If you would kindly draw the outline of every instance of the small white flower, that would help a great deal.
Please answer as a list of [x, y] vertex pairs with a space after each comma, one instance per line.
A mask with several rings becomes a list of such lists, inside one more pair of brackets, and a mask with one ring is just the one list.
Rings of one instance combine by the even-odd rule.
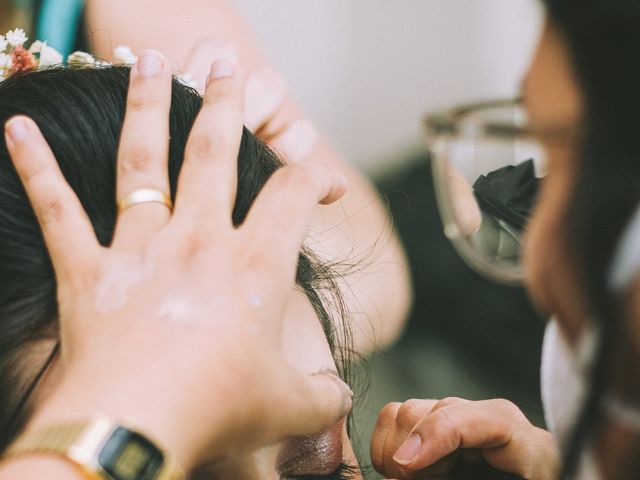
[[130, 47], [121, 45], [114, 49], [114, 54], [115, 64], [127, 65], [131, 65], [135, 64], [138, 58], [131, 50]]
[[69, 66], [83, 68], [81, 67], [94, 66], [96, 62], [94, 57], [88, 53], [79, 51], [76, 51], [69, 55], [67, 59]]
[[6, 40], [10, 45], [14, 47], [21, 46], [26, 42], [28, 38], [25, 32], [21, 29], [17, 28], [10, 31], [6, 34]]
[[103, 60], [96, 59], [95, 62], [95, 66], [97, 67], [106, 68], [111, 66], [112, 65], [108, 62]]
[[4, 35], [0, 35], [0, 53], [4, 52], [4, 51], [8, 45], [8, 41], [6, 39]]
[[46, 42], [35, 41], [28, 50], [32, 53], [39, 55], [39, 68], [55, 65], [63, 64], [63, 57], [58, 51], [53, 48], [48, 46]]
[[37, 40], [33, 42], [28, 50], [30, 53], [34, 54], [38, 54], [42, 51], [42, 47], [46, 45], [46, 42], [42, 42], [38, 40]]

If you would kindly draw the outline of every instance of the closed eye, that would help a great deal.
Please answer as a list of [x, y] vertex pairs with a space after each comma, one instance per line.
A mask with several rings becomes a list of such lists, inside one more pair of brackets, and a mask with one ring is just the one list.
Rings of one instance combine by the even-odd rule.
[[359, 468], [343, 462], [335, 471], [327, 475], [313, 475], [281, 477], [281, 480], [353, 480], [360, 471]]

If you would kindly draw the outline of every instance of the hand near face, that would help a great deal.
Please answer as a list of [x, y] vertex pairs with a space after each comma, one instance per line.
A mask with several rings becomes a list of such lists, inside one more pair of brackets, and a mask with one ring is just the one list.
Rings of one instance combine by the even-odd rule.
[[559, 462], [554, 440], [551, 434], [532, 425], [515, 405], [502, 399], [473, 402], [457, 398], [448, 398], [443, 400], [410, 400], [403, 403], [389, 403], [381, 412], [372, 438], [371, 455], [373, 464], [377, 471], [390, 478], [401, 480], [417, 480], [442, 477], [452, 471], [457, 462], [464, 461], [474, 462], [484, 461], [500, 471], [512, 473], [531, 480], [551, 480], [556, 478]]
[[[83, 419], [99, 412], [115, 420], [134, 420], [141, 430], [171, 449], [186, 470], [213, 451], [221, 456], [288, 437], [317, 433], [335, 422], [349, 411], [352, 397], [347, 386], [331, 374], [303, 375], [293, 369], [280, 350], [283, 313], [294, 283], [298, 254], [318, 203], [332, 203], [347, 189], [344, 179], [327, 168], [309, 163], [283, 168], [271, 176], [242, 225], [235, 229], [230, 218], [235, 199], [238, 151], [243, 130], [244, 75], [232, 62], [220, 61], [213, 64], [202, 107], [189, 138], [173, 210], [157, 202], [135, 204], [120, 212], [112, 245], [108, 249], [99, 245], [91, 224], [75, 194], [67, 184], [50, 149], [35, 123], [26, 117], [14, 118], [7, 123], [7, 145], [40, 223], [57, 277], [61, 347], [58, 386], [37, 412], [30, 428], [67, 420]], [[118, 157], [117, 195], [119, 203], [139, 188], [169, 192], [167, 169], [172, 72], [167, 61], [156, 52], [146, 52], [132, 69], [127, 108]]]

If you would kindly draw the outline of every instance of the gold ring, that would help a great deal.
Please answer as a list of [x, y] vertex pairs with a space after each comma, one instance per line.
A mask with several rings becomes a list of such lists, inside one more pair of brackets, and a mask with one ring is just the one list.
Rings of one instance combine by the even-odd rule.
[[171, 198], [166, 194], [160, 190], [143, 188], [133, 191], [118, 204], [118, 210], [120, 214], [127, 209], [137, 204], [153, 202], [154, 203], [160, 203], [168, 207], [171, 212], [173, 208], [173, 204]]

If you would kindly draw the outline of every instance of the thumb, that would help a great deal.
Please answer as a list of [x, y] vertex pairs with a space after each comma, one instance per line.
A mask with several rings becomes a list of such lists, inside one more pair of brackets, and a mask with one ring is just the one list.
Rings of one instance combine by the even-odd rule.
[[351, 411], [353, 399], [353, 393], [350, 387], [340, 378], [336, 372], [322, 372], [317, 374], [310, 375], [294, 374], [300, 377], [293, 384], [298, 385], [291, 403], [292, 410], [286, 417], [286, 424], [287, 435], [293, 437], [311, 435], [324, 431], [346, 416]]

